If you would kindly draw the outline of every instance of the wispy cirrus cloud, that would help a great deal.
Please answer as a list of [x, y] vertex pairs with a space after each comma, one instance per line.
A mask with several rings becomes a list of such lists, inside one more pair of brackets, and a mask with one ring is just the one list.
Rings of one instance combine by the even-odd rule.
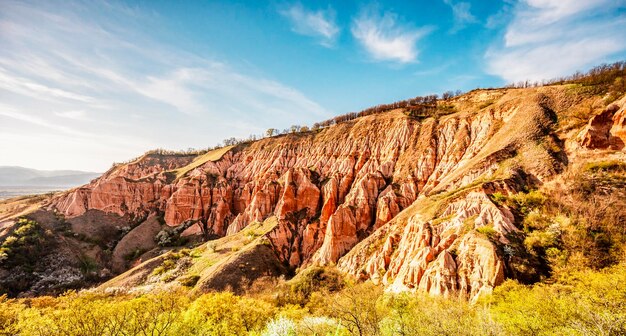
[[293, 31], [299, 34], [316, 38], [321, 46], [332, 47], [340, 31], [340, 29], [336, 23], [336, 15], [334, 10], [331, 6], [324, 10], [309, 10], [303, 7], [299, 2], [286, 8], [280, 9], [279, 12], [283, 17], [287, 18], [291, 25]]
[[16, 75], [12, 75], [8, 69], [0, 68], [0, 88], [15, 93], [40, 99], [53, 100], [59, 99], [70, 100], [86, 103], [90, 103], [94, 101], [94, 99], [85, 95], [45, 85], [24, 77]]
[[68, 119], [77, 120], [84, 120], [87, 118], [87, 114], [85, 111], [81, 110], [68, 110], [70, 111], [55, 112], [54, 114], [59, 117]]
[[[152, 38], [148, 30], [159, 25], [159, 18], [114, 2], [107, 3], [71, 2], [61, 6], [44, 3], [9, 1], [0, 2], [0, 99], [3, 111], [0, 115], [0, 164], [11, 164], [52, 169], [72, 167], [85, 170], [102, 171], [113, 161], [121, 161], [154, 147], [172, 148], [205, 147], [231, 136], [243, 137], [253, 133], [260, 133], [269, 127], [280, 127], [276, 120], [285, 125], [306, 123], [325, 118], [331, 113], [298, 90], [261, 75], [254, 75], [254, 69], [242, 69], [219, 60], [200, 56]], [[50, 160], [50, 153], [56, 153], [61, 159]], [[93, 147], [100, 153], [86, 153]], [[25, 141], [29, 136], [38, 141]]]
[[356, 39], [365, 49], [373, 60], [378, 61], [388, 61], [400, 63], [409, 63], [417, 61], [419, 53], [417, 42], [431, 31], [432, 27], [425, 27], [417, 28], [402, 24], [397, 14], [390, 12], [381, 13], [375, 6], [371, 6], [362, 10], [360, 14], [352, 21], [351, 32]]
[[468, 2], [448, 0], [443, 0], [445, 4], [451, 8], [453, 14], [454, 20], [454, 24], [450, 31], [451, 33], [455, 33], [463, 29], [468, 25], [477, 22], [476, 18], [471, 12], [471, 4]]
[[503, 40], [489, 49], [485, 55], [487, 63], [487, 72], [497, 75], [510, 82], [525, 80], [542, 80], [569, 74], [582, 68], [608, 60], [611, 56], [626, 49], [626, 16], [615, 10], [620, 7], [626, 9], [626, 1], [599, 0], [591, 1], [563, 0], [525, 0], [518, 3], [513, 10], [511, 22], [506, 26]]
[[9, 106], [0, 106], [0, 117], [10, 118], [19, 121], [38, 126], [55, 131], [69, 135], [74, 136], [87, 136], [88, 134], [64, 125], [56, 124], [39, 117], [31, 115], [21, 113], [17, 111], [13, 108]]

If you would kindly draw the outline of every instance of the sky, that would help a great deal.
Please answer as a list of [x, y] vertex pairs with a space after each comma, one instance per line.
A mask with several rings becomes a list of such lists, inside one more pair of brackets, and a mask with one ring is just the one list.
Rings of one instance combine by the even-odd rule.
[[428, 0], [376, 2], [356, 1], [25, 1], [0, 0], [0, 164], [42, 169], [74, 169], [103, 172], [114, 162], [126, 161], [152, 148], [180, 149], [213, 147], [228, 137], [244, 138], [271, 128], [283, 129], [295, 125], [310, 125], [333, 116], [420, 95], [487, 87], [496, 87], [523, 80], [542, 80], [570, 74], [599, 64], [626, 59], [626, 0], [496, 0], [484, 1]]

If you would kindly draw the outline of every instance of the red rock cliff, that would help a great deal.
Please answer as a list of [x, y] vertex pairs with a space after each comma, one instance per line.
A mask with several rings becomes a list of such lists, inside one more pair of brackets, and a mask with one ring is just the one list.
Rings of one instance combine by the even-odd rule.
[[[268, 236], [276, 254], [286, 265], [294, 266], [335, 263], [345, 272], [382, 283], [392, 290], [416, 290], [445, 295], [460, 293], [473, 299], [505, 280], [505, 262], [495, 245], [507, 243], [506, 234], [517, 230], [511, 214], [490, 201], [488, 194], [494, 191], [515, 191], [515, 180], [524, 179], [538, 183], [551, 177], [563, 167], [554, 150], [543, 145], [550, 140], [551, 125], [555, 118], [550, 88], [537, 89], [480, 91], [457, 98], [447, 110], [454, 109], [455, 113], [435, 118], [418, 119], [409, 117], [399, 110], [360, 118], [316, 131], [274, 137], [235, 147], [216, 161], [209, 160], [176, 180], [175, 171], [187, 165], [195, 158], [186, 156], [149, 156], [111, 170], [89, 185], [70, 191], [55, 199], [52, 205], [68, 217], [81, 216], [87, 209], [97, 209], [122, 215], [142, 216], [151, 213], [161, 213], [168, 225], [176, 226], [190, 219], [198, 219], [198, 226], [187, 231], [222, 236], [238, 232], [251, 223], [276, 215], [280, 223]], [[473, 229], [490, 227], [493, 233], [489, 238]], [[618, 128], [623, 118], [623, 106], [619, 117], [614, 110], [612, 116]]]

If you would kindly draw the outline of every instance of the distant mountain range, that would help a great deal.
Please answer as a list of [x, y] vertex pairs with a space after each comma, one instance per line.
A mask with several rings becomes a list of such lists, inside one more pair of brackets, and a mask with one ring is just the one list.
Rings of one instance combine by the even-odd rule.
[[100, 175], [100, 173], [71, 170], [40, 170], [14, 166], [0, 166], [0, 186], [13, 187], [19, 186], [22, 187], [49, 187], [68, 188], [85, 184]]

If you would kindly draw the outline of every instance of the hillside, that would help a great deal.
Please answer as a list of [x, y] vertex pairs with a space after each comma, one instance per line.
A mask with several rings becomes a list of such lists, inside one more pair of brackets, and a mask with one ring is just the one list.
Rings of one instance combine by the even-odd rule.
[[[607, 103], [603, 90], [591, 90], [583, 84], [562, 84], [539, 87], [477, 90], [439, 102], [429, 115], [416, 115], [406, 107], [370, 114], [310, 131], [281, 135], [223, 148], [199, 155], [149, 153], [127, 164], [118, 165], [86, 185], [35, 202], [3, 202], [2, 239], [5, 253], [1, 286], [12, 295], [32, 295], [100, 283], [119, 273], [123, 273], [100, 287], [118, 290], [176, 285], [175, 279], [191, 279], [196, 291], [225, 288], [244, 288], [261, 276], [293, 275], [297, 271], [313, 266], [335, 265], [344, 274], [381, 285], [391, 291], [416, 291], [446, 296], [460, 295], [474, 301], [511, 277], [530, 284], [550, 276], [559, 267], [606, 267], [623, 260], [623, 233], [609, 224], [623, 221], [624, 198], [619, 196], [625, 184], [626, 96]], [[25, 215], [35, 221], [41, 248], [29, 252], [35, 259], [27, 261], [28, 268], [16, 261], [5, 241], [17, 233], [21, 224], [15, 218]], [[583, 223], [579, 219], [591, 208], [577, 206], [592, 194], [596, 202], [616, 210]], [[242, 263], [261, 272], [231, 272]], [[249, 235], [250, 228], [271, 220], [261, 231]], [[579, 230], [581, 235], [573, 243], [566, 230]], [[183, 247], [191, 248], [188, 257], [175, 254]], [[150, 276], [158, 267], [168, 276]], [[225, 270], [230, 270], [228, 280], [218, 281]], [[236, 248], [226, 243], [231, 239], [240, 239]], [[237, 252], [207, 254], [206, 250]], [[265, 255], [261, 264], [254, 254]], [[587, 182], [585, 190], [580, 190], [581, 181]]]

